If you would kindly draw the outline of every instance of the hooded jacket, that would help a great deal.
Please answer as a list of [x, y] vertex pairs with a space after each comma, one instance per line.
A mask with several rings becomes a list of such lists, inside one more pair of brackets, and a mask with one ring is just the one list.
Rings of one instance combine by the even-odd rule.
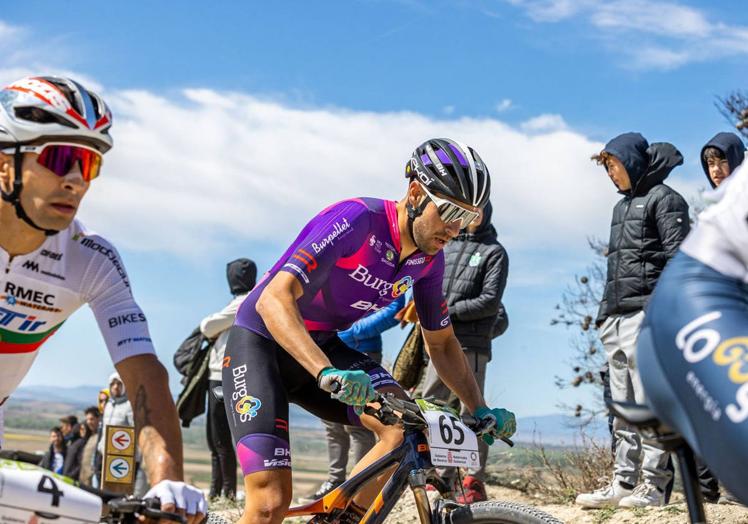
[[603, 150], [617, 157], [627, 169], [631, 183], [631, 189], [619, 192], [624, 196], [614, 207], [608, 248], [606, 284], [597, 319], [598, 327], [611, 315], [633, 313], [643, 309], [663, 269], [689, 231], [688, 205], [681, 195], [663, 183], [673, 169], [683, 163], [683, 157], [673, 145], [666, 143], [657, 143], [650, 145], [639, 133], [628, 133], [611, 140]]
[[716, 184], [714, 183], [709, 175], [708, 165], [704, 157], [704, 153], [707, 148], [713, 147], [721, 151], [728, 163], [731, 174], [743, 161], [745, 156], [745, 148], [741, 139], [735, 133], [727, 132], [722, 132], [717, 134], [702, 148], [700, 156], [702, 167], [709, 183], [712, 188], [716, 188]]
[[226, 274], [230, 290], [234, 297], [231, 302], [221, 310], [204, 318], [200, 324], [200, 330], [206, 337], [212, 339], [218, 337], [213, 345], [209, 359], [209, 380], [221, 381], [222, 375], [222, 366], [229, 329], [233, 325], [238, 308], [255, 285], [257, 271], [255, 263], [251, 259], [241, 258], [227, 264]]
[[490, 355], [491, 350], [492, 328], [502, 304], [502, 297], [506, 286], [509, 262], [507, 252], [497, 239], [497, 231], [491, 223], [492, 207], [490, 200], [484, 209], [484, 219], [478, 229], [473, 233], [463, 232], [444, 247], [445, 265], [443, 287], [454, 331], [463, 348], [476, 350]]
[[[104, 452], [106, 429], [107, 425], [117, 425], [134, 426], [134, 417], [132, 407], [128, 399], [123, 381], [122, 393], [119, 397], [110, 396], [105, 406], [101, 421], [102, 427], [102, 438], [99, 440], [98, 447], [99, 452], [103, 454]], [[115, 379], [122, 382], [119, 374], [115, 372], [110, 375], [109, 380], [109, 386]]]

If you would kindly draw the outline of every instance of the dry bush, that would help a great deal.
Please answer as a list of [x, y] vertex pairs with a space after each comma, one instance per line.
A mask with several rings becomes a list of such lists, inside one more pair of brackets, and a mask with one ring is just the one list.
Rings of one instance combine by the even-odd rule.
[[601, 445], [581, 432], [581, 443], [570, 449], [549, 449], [536, 439], [530, 451], [530, 465], [515, 472], [517, 476], [510, 478], [505, 470], [501, 475], [501, 479], [495, 478], [490, 482], [501, 484], [548, 502], [572, 502], [577, 494], [592, 491], [610, 482], [613, 470], [613, 458], [610, 447]]

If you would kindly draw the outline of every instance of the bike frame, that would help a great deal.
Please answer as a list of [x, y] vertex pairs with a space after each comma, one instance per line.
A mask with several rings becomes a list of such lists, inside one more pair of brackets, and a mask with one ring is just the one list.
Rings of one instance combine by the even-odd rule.
[[423, 524], [430, 524], [434, 521], [425, 489], [426, 481], [426, 471], [432, 467], [428, 442], [422, 430], [405, 430], [403, 443], [397, 448], [378, 460], [322, 498], [307, 505], [292, 508], [286, 513], [286, 517], [310, 516], [323, 516], [345, 511], [355, 495], [364, 485], [394, 465], [400, 463], [359, 522], [363, 524], [382, 524], [408, 485], [413, 490], [419, 515]]

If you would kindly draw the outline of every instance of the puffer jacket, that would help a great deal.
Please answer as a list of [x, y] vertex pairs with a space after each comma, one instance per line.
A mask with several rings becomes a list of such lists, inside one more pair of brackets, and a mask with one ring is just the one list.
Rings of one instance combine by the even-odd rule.
[[455, 333], [463, 348], [470, 348], [490, 355], [491, 348], [492, 330], [498, 313], [502, 307], [502, 297], [506, 286], [509, 262], [507, 252], [497, 239], [497, 233], [491, 222], [492, 207], [490, 201], [484, 210], [484, 219], [478, 230], [471, 234], [464, 232], [444, 247], [445, 263], [443, 289]]
[[611, 315], [632, 313], [644, 309], [663, 269], [689, 231], [688, 205], [682, 196], [663, 182], [674, 168], [683, 163], [683, 157], [675, 147], [666, 143], [655, 143], [650, 146], [642, 136], [636, 133], [626, 133], [609, 142], [604, 151], [611, 153], [625, 165], [631, 181], [631, 189], [621, 192], [624, 196], [614, 207], [607, 257], [607, 276], [605, 290], [596, 321], [599, 326]]

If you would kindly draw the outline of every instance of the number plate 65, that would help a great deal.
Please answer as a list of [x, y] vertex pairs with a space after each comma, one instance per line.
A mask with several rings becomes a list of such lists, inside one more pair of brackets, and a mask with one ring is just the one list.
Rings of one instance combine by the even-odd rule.
[[435, 405], [420, 399], [417, 402], [428, 424], [428, 432], [427, 437], [429, 444], [432, 464], [436, 466], [446, 466], [472, 468], [478, 468], [480, 465], [477, 436], [448, 408]]

